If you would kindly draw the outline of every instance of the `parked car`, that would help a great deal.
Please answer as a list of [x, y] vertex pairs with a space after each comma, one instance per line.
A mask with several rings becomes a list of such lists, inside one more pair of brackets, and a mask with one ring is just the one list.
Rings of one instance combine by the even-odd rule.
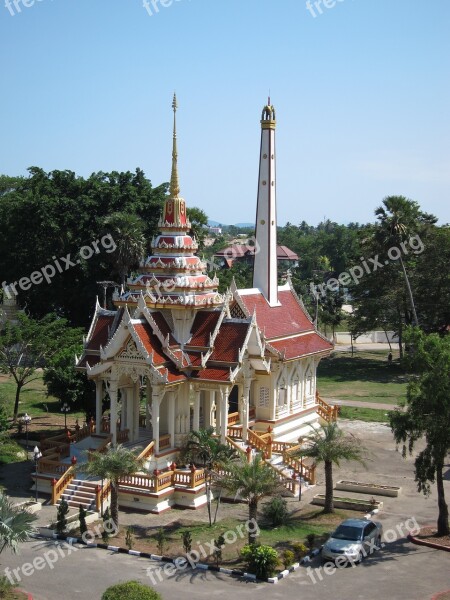
[[344, 566], [345, 562], [353, 564], [361, 562], [366, 556], [371, 554], [382, 546], [382, 524], [379, 522], [371, 521], [367, 519], [347, 519], [340, 524], [327, 541], [322, 548], [321, 555], [323, 562], [331, 561], [336, 562], [339, 557], [344, 557], [339, 559], [340, 566]]

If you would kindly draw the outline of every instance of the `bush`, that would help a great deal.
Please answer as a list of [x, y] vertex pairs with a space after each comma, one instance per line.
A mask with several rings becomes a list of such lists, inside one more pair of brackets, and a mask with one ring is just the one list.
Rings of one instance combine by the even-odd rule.
[[151, 588], [136, 581], [129, 581], [110, 586], [103, 594], [101, 600], [162, 600], [160, 594]]
[[128, 549], [131, 550], [133, 546], [134, 542], [134, 530], [132, 526], [128, 526], [126, 530], [126, 535], [125, 542]]
[[79, 527], [80, 535], [83, 536], [83, 534], [87, 532], [88, 528], [87, 529], [86, 519], [87, 513], [83, 506], [80, 503], [79, 508]]
[[11, 584], [10, 580], [5, 576], [1, 576], [0, 579], [0, 598], [7, 598], [11, 592], [13, 588], [13, 584]]
[[222, 534], [215, 540], [214, 541], [215, 549], [213, 553], [213, 554], [216, 564], [218, 567], [222, 559], [222, 552], [223, 548], [225, 545], [225, 539], [223, 535]]
[[66, 517], [69, 511], [69, 507], [67, 501], [64, 499], [62, 499], [58, 507], [57, 511], [57, 515], [56, 530], [58, 534], [63, 534], [65, 531], [67, 525], [67, 521]]
[[284, 550], [282, 553], [281, 558], [284, 568], [287, 569], [294, 563], [295, 559], [295, 553], [290, 550]]
[[295, 542], [292, 546], [296, 562], [297, 561], [299, 561], [307, 554], [308, 550], [307, 546], [304, 544], [299, 542]]
[[241, 555], [245, 562], [249, 572], [255, 574], [258, 579], [266, 579], [273, 575], [275, 569], [279, 562], [278, 554], [276, 550], [270, 546], [260, 545], [245, 545], [241, 551]]
[[316, 539], [316, 534], [314, 533], [309, 533], [306, 537], [306, 542], [309, 549], [311, 552], [314, 548], [314, 547]]
[[270, 523], [272, 527], [280, 526], [287, 523], [289, 519], [289, 512], [287, 507], [287, 503], [285, 499], [280, 497], [273, 497], [264, 507], [263, 511], [263, 515], [264, 519]]
[[167, 538], [166, 534], [163, 528], [160, 528], [155, 535], [155, 537], [157, 544], [158, 551], [161, 556], [163, 555], [165, 546], [166, 546]]
[[[110, 536], [109, 532], [109, 523], [108, 523], [111, 519], [110, 511], [108, 505], [105, 511], [104, 510], [103, 519], [103, 530], [101, 534], [102, 539], [103, 543], [107, 544], [109, 540]], [[105, 524], [108, 524], [106, 527], [105, 528]]]
[[192, 543], [192, 537], [191, 532], [187, 530], [188, 531], [183, 531], [182, 535], [182, 539], [183, 547], [185, 552], [188, 553], [191, 551]]

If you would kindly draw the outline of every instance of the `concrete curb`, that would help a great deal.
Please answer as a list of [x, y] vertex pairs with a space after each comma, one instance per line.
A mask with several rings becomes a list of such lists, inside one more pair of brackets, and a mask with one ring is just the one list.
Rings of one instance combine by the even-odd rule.
[[429, 547], [434, 549], [443, 551], [450, 552], [450, 547], [446, 546], [444, 546], [423, 540], [420, 539], [415, 537], [410, 534], [408, 534], [407, 539], [413, 543], [417, 545], [419, 545]]
[[275, 584], [279, 582], [282, 579], [286, 578], [291, 573], [297, 570], [301, 566], [310, 562], [312, 558], [313, 558], [319, 554], [322, 548], [319, 548], [314, 550], [308, 555], [303, 558], [299, 562], [292, 565], [287, 569], [278, 574], [276, 577], [269, 578], [264, 582]]
[[[314, 550], [308, 555], [301, 559], [299, 563], [295, 563], [288, 569], [284, 570], [275, 577], [260, 580], [253, 574], [236, 569], [229, 569], [201, 563], [196, 563], [195, 568], [203, 570], [218, 572], [235, 577], [240, 577], [251, 581], [275, 584], [296, 570], [301, 566], [309, 562], [321, 552], [321, 547]], [[78, 543], [90, 547], [108, 550], [112, 552], [126, 554], [165, 563], [176, 564], [180, 557], [174, 559], [170, 557], [155, 555], [148, 553], [95, 542], [86, 542], [82, 539], [53, 533], [52, 536], [46, 536], [42, 534], [29, 536], [35, 538], [45, 538], [65, 541], [71, 545]]]

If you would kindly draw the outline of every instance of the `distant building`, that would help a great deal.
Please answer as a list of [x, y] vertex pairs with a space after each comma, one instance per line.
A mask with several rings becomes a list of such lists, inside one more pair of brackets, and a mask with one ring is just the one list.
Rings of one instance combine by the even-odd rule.
[[[235, 262], [244, 262], [250, 265], [253, 265], [255, 257], [255, 246], [246, 244], [235, 244], [221, 250], [214, 254], [214, 262], [224, 268], [231, 268]], [[298, 255], [285, 246], [277, 246], [277, 259], [278, 267], [282, 269], [282, 270], [298, 266]]]
[[221, 235], [222, 233], [222, 227], [216, 226], [209, 226], [208, 228], [208, 232], [211, 233], [218, 235]]

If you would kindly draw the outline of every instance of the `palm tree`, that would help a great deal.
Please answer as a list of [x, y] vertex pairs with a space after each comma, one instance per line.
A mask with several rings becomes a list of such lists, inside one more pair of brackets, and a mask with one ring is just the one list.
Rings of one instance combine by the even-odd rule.
[[[240, 457], [238, 461], [228, 463], [224, 464], [225, 474], [219, 481], [219, 485], [224, 489], [242, 498], [247, 502], [249, 509], [249, 521], [257, 524], [257, 518], [258, 504], [261, 499], [273, 495], [280, 487], [279, 479], [275, 471], [264, 462], [261, 455], [257, 454], [254, 458], [252, 462], [248, 462], [246, 457]], [[248, 544], [255, 544], [257, 533], [257, 527], [249, 529], [248, 540]]]
[[[211, 495], [212, 485], [215, 474], [214, 468], [219, 465], [234, 458], [236, 454], [232, 448], [226, 445], [221, 443], [219, 438], [215, 436], [213, 426], [195, 431], [191, 431], [184, 446], [181, 451], [181, 455], [184, 460], [195, 463], [204, 467], [205, 471], [205, 480], [207, 500], [207, 506], [210, 526], [212, 525], [211, 502], [212, 500]], [[220, 500], [219, 496], [214, 521], [214, 523], [216, 519]]]
[[140, 217], [133, 214], [116, 212], [105, 218], [104, 223], [105, 228], [111, 232], [117, 249], [110, 255], [121, 279], [122, 286], [126, 281], [126, 277], [131, 267], [137, 264], [144, 254], [145, 250], [144, 223]]
[[364, 456], [365, 450], [359, 439], [350, 434], [345, 434], [338, 426], [337, 422], [331, 422], [317, 427], [311, 426], [314, 432], [304, 438], [300, 438], [299, 442], [308, 444], [297, 452], [297, 456], [314, 458], [317, 463], [323, 462], [325, 471], [325, 500], [324, 513], [330, 513], [334, 512], [333, 499], [333, 463], [340, 467], [341, 460], [353, 460], [364, 464]]
[[0, 496], [0, 554], [7, 546], [12, 552], [17, 553], [18, 549], [18, 544], [27, 541], [34, 530], [32, 524], [36, 519], [36, 515], [30, 513], [23, 509], [14, 506], [1, 491]]
[[[421, 211], [417, 202], [408, 199], [402, 196], [388, 196], [383, 201], [383, 206], [378, 207], [375, 211], [375, 215], [378, 217], [379, 225], [377, 236], [383, 245], [401, 247], [412, 234], [416, 234], [419, 227], [428, 224], [434, 224], [437, 220], [434, 216]], [[404, 262], [399, 252], [399, 260], [403, 273], [411, 306], [414, 325], [418, 327], [419, 323], [411, 286]]]
[[118, 482], [121, 477], [132, 475], [144, 468], [144, 460], [138, 459], [134, 453], [121, 445], [110, 449], [105, 453], [95, 452], [91, 452], [89, 461], [79, 466], [78, 469], [88, 475], [95, 476], [102, 479], [109, 479], [111, 487], [111, 517], [117, 529], [119, 525], [118, 504]]

